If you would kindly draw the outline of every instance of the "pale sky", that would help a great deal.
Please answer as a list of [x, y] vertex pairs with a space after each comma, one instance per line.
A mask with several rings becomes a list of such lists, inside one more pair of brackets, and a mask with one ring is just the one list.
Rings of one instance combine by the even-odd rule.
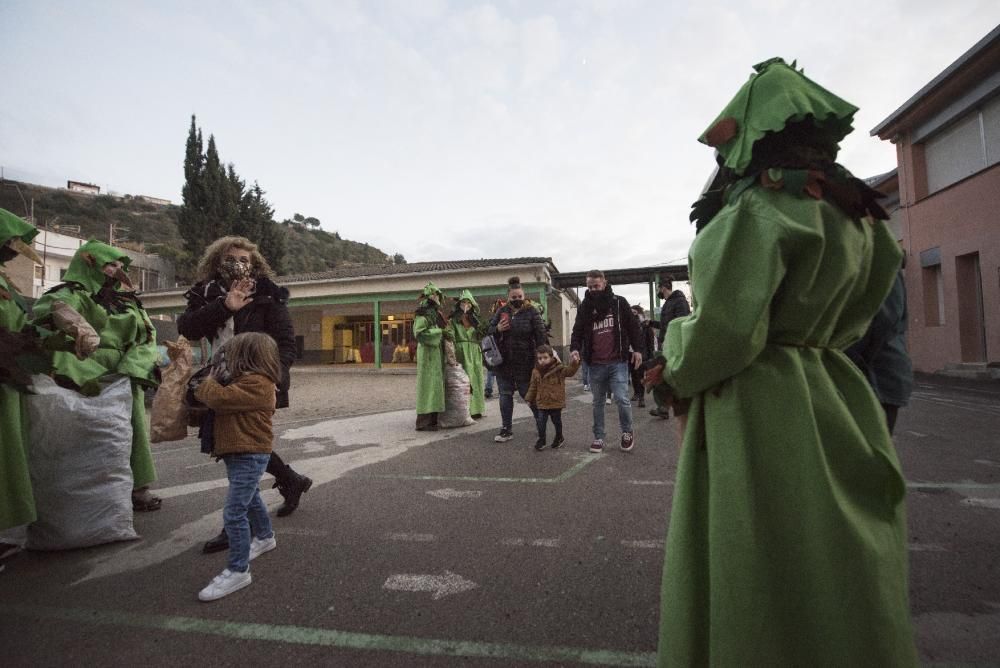
[[1000, 1], [889, 0], [806, 3], [787, 0], [704, 1], [576, 0], [486, 2], [447, 0], [148, 2], [0, 0], [0, 38], [6, 102], [0, 110], [0, 161], [8, 177], [59, 187], [69, 179], [92, 182], [117, 192], [158, 196], [180, 203], [185, 138], [192, 113], [244, 179], [261, 183], [280, 220], [297, 212], [320, 219], [325, 229], [416, 261], [549, 255], [561, 271], [648, 265], [684, 259], [694, 234], [687, 214], [713, 167], [712, 151], [695, 140], [762, 60], [776, 56], [797, 60], [808, 76], [861, 108], [839, 157], [857, 176], [869, 176], [895, 168], [895, 147], [870, 136], [868, 131], [1000, 23]]

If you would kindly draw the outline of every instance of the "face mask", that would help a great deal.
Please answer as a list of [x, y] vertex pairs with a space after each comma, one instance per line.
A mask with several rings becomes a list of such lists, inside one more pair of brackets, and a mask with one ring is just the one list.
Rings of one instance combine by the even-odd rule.
[[524, 300], [520, 299], [513, 299], [509, 301], [511, 302], [510, 303], [513, 308], [518, 309], [522, 307], [524, 303]]
[[231, 284], [239, 280], [250, 278], [252, 277], [253, 271], [249, 262], [244, 263], [231, 258], [226, 258], [222, 263], [219, 273], [227, 282]]

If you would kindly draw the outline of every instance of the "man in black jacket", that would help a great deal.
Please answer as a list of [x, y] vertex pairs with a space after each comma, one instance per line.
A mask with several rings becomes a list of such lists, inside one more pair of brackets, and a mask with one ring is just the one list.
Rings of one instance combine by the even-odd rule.
[[589, 366], [591, 391], [593, 398], [593, 429], [594, 439], [589, 451], [598, 453], [603, 451], [605, 432], [604, 420], [605, 398], [609, 388], [618, 407], [619, 420], [622, 433], [620, 447], [625, 452], [633, 450], [635, 439], [629, 393], [630, 367], [638, 368], [642, 363], [643, 342], [638, 322], [626, 299], [614, 294], [601, 271], [592, 269], [586, 277], [587, 293], [577, 312], [571, 339], [571, 357], [573, 361], [585, 360]]
[[[289, 407], [290, 368], [296, 356], [294, 330], [287, 306], [288, 290], [275, 284], [271, 279], [272, 271], [254, 243], [243, 237], [222, 237], [207, 248], [196, 270], [197, 283], [185, 293], [187, 308], [177, 321], [179, 333], [193, 342], [206, 337], [215, 349], [237, 334], [248, 332], [264, 332], [277, 341], [282, 369], [282, 379], [277, 388], [276, 408]], [[285, 502], [277, 511], [277, 516], [288, 516], [298, 507], [301, 495], [311, 487], [312, 480], [295, 472], [273, 451], [267, 468]], [[224, 530], [219, 535], [206, 543], [203, 550], [207, 553], [228, 549], [228, 538]]]
[[[661, 278], [659, 285], [659, 295], [664, 301], [661, 307], [660, 321], [650, 321], [650, 326], [658, 329], [657, 340], [657, 347], [662, 351], [668, 325], [675, 318], [689, 315], [691, 310], [686, 297], [680, 290], [672, 290], [672, 277], [668, 275]], [[671, 417], [667, 405], [659, 405], [649, 411], [651, 415], [665, 419]]]

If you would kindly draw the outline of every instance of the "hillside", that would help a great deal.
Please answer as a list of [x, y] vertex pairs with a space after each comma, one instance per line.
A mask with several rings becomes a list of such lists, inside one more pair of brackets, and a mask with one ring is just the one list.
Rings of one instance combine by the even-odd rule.
[[[152, 204], [127, 195], [121, 198], [104, 195], [93, 196], [69, 191], [7, 180], [0, 184], [0, 207], [27, 218], [33, 205], [35, 223], [53, 230], [86, 238], [96, 238], [107, 242], [112, 224], [117, 245], [159, 255], [175, 260], [178, 280], [185, 281], [190, 277], [192, 261], [183, 250], [183, 241], [177, 231], [179, 206]], [[285, 258], [286, 274], [322, 271], [347, 264], [381, 264], [391, 262], [391, 256], [368, 244], [343, 239], [337, 234], [293, 224], [280, 224], [286, 235], [287, 252]]]

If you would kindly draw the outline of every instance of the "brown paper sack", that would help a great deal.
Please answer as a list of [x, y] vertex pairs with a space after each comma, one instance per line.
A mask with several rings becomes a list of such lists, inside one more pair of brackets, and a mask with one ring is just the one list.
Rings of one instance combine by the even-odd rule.
[[181, 335], [176, 342], [164, 341], [170, 361], [162, 374], [162, 381], [153, 399], [151, 413], [150, 438], [153, 443], [181, 440], [187, 437], [188, 409], [184, 401], [188, 382], [194, 371], [193, 355], [189, 341]]

